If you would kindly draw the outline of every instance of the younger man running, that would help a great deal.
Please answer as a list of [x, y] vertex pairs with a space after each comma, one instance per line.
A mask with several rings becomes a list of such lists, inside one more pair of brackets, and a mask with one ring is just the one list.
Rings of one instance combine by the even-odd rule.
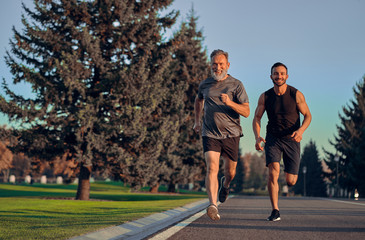
[[[287, 67], [283, 64], [279, 62], [272, 65], [270, 78], [273, 80], [274, 87], [261, 94], [255, 113], [253, 121], [253, 131], [255, 136], [256, 142], [255, 146], [258, 151], [265, 149], [266, 161], [266, 165], [269, 169], [268, 187], [272, 208], [272, 214], [266, 219], [270, 221], [276, 221], [280, 220], [280, 216], [278, 204], [278, 198], [279, 188], [278, 181], [280, 170], [280, 163], [282, 156], [284, 163], [284, 169], [288, 186], [292, 186], [296, 184], [298, 178], [298, 174], [300, 163], [300, 143], [303, 134], [311, 122], [312, 117], [303, 94], [295, 88], [285, 83], [288, 78]], [[265, 111], [267, 111], [268, 121], [266, 132], [266, 140], [260, 136], [261, 123], [261, 119]], [[300, 123], [300, 116], [299, 112], [305, 117], [301, 125]], [[264, 149], [261, 145], [262, 142], [266, 143]]]

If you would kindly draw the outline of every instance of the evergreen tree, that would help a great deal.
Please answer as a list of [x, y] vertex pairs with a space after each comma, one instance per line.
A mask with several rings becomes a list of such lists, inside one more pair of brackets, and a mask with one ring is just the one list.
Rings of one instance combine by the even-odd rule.
[[35, 10], [22, 6], [29, 19], [22, 17], [25, 30], [21, 33], [14, 29], [14, 37], [11, 41], [11, 53], [7, 52], [6, 63], [11, 69], [14, 84], [24, 81], [30, 84], [35, 95], [34, 99], [27, 99], [12, 92], [4, 81], [4, 88], [8, 97], [0, 96], [0, 110], [6, 114], [11, 121], [20, 121], [24, 130], [19, 132], [17, 145], [14, 150], [25, 152], [34, 159], [45, 161], [66, 155], [68, 160], [77, 162], [79, 171], [79, 186], [76, 199], [89, 199], [89, 178], [93, 168], [114, 167], [124, 179], [134, 183], [142, 183], [149, 176], [144, 176], [150, 167], [155, 165], [162, 145], [153, 122], [153, 118], [165, 92], [161, 89], [162, 83], [162, 75], [171, 59], [171, 47], [169, 42], [162, 42], [161, 30], [171, 27], [177, 15], [173, 12], [163, 17], [159, 17], [159, 11], [170, 5], [173, 0], [148, 0], [144, 1], [132, 0], [97, 0], [93, 1], [67, 0], [50, 1], [46, 0], [34, 0]]
[[[32, 171], [31, 160], [26, 156], [22, 153], [19, 153], [13, 156], [13, 166], [11, 169], [11, 173], [15, 175], [18, 178], [23, 179], [26, 177], [24, 176], [30, 175]], [[41, 176], [39, 175], [38, 177], [40, 178]]]
[[240, 157], [243, 166], [241, 167], [244, 169], [244, 173], [243, 186], [244, 189], [251, 188], [251, 186], [249, 186], [248, 181], [249, 177], [251, 173], [251, 167], [250, 169], [252, 157], [252, 153], [246, 153], [245, 155], [241, 156]]
[[[342, 189], [345, 189], [349, 192], [353, 192], [357, 189], [361, 197], [365, 197], [365, 177], [364, 173], [365, 167], [365, 77], [363, 77], [362, 81], [356, 84], [353, 90], [355, 99], [350, 101], [350, 105], [343, 107], [343, 115], [339, 115], [341, 121], [341, 125], [336, 127], [338, 132], [334, 142], [330, 143], [336, 148], [339, 158], [338, 169], [339, 179], [339, 183]], [[336, 168], [335, 155], [328, 152], [326, 152], [327, 156], [327, 163], [333, 174], [332, 175], [331, 179], [336, 182], [336, 176], [337, 172]]]
[[[322, 166], [321, 161], [319, 158], [317, 148], [315, 143], [311, 140], [308, 145], [305, 146], [301, 159], [301, 162], [299, 171], [297, 184], [293, 188], [295, 194], [300, 194], [304, 195], [304, 180], [305, 178], [306, 190], [306, 195], [314, 197], [327, 197], [326, 189], [326, 185], [324, 181], [324, 175]], [[307, 170], [306, 172], [306, 176], [304, 179], [303, 167], [305, 166]]]
[[209, 76], [210, 68], [206, 51], [202, 46], [204, 38], [202, 32], [197, 30], [197, 16], [196, 18], [193, 8], [188, 16], [189, 20], [187, 23], [183, 22], [179, 31], [174, 34], [173, 42], [175, 47], [172, 64], [169, 69], [169, 73], [171, 80], [170, 92], [171, 98], [166, 106], [167, 114], [175, 116], [174, 120], [176, 124], [170, 131], [172, 135], [168, 142], [164, 152], [161, 156], [161, 161], [167, 164], [167, 169], [161, 172], [162, 176], [161, 180], [165, 181], [169, 183], [169, 191], [175, 191], [174, 187], [178, 183], [182, 184], [191, 183], [201, 179], [204, 175], [205, 165], [203, 155], [201, 137], [193, 131], [194, 117], [194, 103], [200, 82]]
[[260, 190], [266, 187], [267, 182], [267, 178], [268, 172], [266, 166], [264, 153], [260, 154], [255, 153], [253, 154], [245, 154], [243, 158], [244, 160], [245, 179], [244, 184], [244, 188], [248, 189], [252, 188], [256, 190]]
[[248, 179], [248, 183], [250, 187], [255, 189], [256, 190], [260, 190], [266, 187], [267, 183], [267, 170], [266, 165], [265, 158], [264, 154], [259, 154], [255, 153], [251, 156], [250, 169], [250, 174]]
[[233, 189], [235, 193], [239, 193], [243, 191], [244, 187], [245, 172], [244, 165], [244, 159], [242, 155], [241, 154], [241, 148], [239, 151], [239, 155], [236, 170], [236, 174], [230, 185]]

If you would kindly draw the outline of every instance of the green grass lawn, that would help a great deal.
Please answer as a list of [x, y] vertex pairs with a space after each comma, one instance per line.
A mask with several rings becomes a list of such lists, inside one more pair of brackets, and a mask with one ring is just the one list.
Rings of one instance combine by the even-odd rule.
[[95, 231], [106, 227], [118, 225], [155, 213], [182, 206], [206, 197], [204, 194], [160, 194], [138, 193], [130, 193], [128, 187], [123, 187], [121, 183], [92, 183], [90, 193], [91, 201], [69, 200], [64, 200], [63, 198], [69, 199], [75, 197], [76, 193], [77, 185], [36, 184], [30, 185], [22, 185], [0, 184], [0, 239], [68, 239], [72, 237]]

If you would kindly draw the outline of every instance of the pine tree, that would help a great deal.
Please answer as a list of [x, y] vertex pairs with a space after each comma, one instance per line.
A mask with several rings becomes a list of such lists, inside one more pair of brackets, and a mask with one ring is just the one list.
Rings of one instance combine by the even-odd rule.
[[[165, 107], [167, 102], [171, 101], [169, 91], [177, 86], [172, 86], [170, 82], [165, 77], [166, 70], [169, 65], [172, 58], [171, 53], [173, 48], [171, 41], [163, 42], [161, 31], [171, 26], [175, 21], [177, 14], [171, 13], [165, 18], [158, 18], [158, 10], [168, 6], [173, 1], [144, 1], [143, 4], [149, 2], [147, 5], [152, 13], [148, 13], [149, 18], [142, 17], [144, 25], [137, 34], [139, 38], [140, 43], [136, 45], [136, 50], [131, 59], [131, 69], [129, 78], [134, 81], [128, 82], [128, 86], [120, 88], [124, 91], [121, 93], [122, 99], [119, 103], [121, 111], [116, 118], [117, 124], [120, 116], [123, 120], [122, 125], [122, 133], [120, 138], [124, 151], [119, 157], [126, 164], [119, 164], [118, 168], [121, 172], [122, 179], [130, 183], [133, 188], [138, 188], [142, 186], [155, 184], [158, 181], [160, 173], [165, 168], [165, 164], [158, 160], [167, 143], [171, 141], [172, 136], [176, 123], [173, 114], [167, 115]], [[133, 94], [129, 91], [132, 86]]]
[[[166, 163], [168, 168], [163, 174], [162, 179], [169, 183], [169, 191], [175, 191], [174, 187], [178, 183], [182, 184], [191, 183], [200, 179], [204, 176], [204, 172], [205, 167], [202, 148], [202, 144], [200, 136], [193, 131], [194, 117], [194, 103], [200, 82], [209, 76], [210, 68], [206, 51], [202, 45], [204, 40], [202, 31], [197, 30], [197, 19], [193, 8], [188, 15], [188, 22], [183, 22], [178, 32], [174, 34], [173, 42], [175, 47], [172, 63], [169, 70], [173, 82], [180, 90], [174, 89], [169, 93], [173, 95], [175, 103], [170, 112], [176, 114], [177, 131], [175, 132], [173, 144], [170, 143], [170, 148], [161, 156], [161, 160]], [[180, 105], [176, 105], [179, 101]]]
[[[345, 189], [349, 192], [353, 192], [357, 189], [361, 197], [365, 197], [365, 177], [364, 173], [365, 167], [365, 75], [360, 83], [357, 83], [353, 90], [355, 99], [350, 101], [350, 105], [343, 107], [343, 115], [339, 115], [341, 121], [341, 125], [337, 126], [337, 135], [331, 144], [336, 148], [339, 159], [338, 167], [339, 183], [342, 189]], [[337, 172], [336, 168], [335, 155], [327, 152], [327, 164], [333, 173], [331, 179], [335, 182]]]
[[243, 156], [244, 167], [245, 175], [244, 182], [243, 184], [245, 189], [251, 189], [260, 190], [266, 187], [267, 181], [268, 171], [265, 164], [265, 156], [262, 152], [262, 154], [253, 153], [255, 154], [248, 153]]
[[256, 190], [264, 189], [267, 183], [267, 169], [265, 163], [265, 155], [261, 154], [254, 153], [251, 157], [250, 170], [250, 174], [248, 180], [248, 184], [250, 184], [250, 187], [255, 189]]
[[[22, 6], [29, 19], [23, 16], [23, 22], [25, 29], [22, 33], [14, 29], [14, 37], [11, 41], [11, 53], [7, 52], [6, 63], [11, 69], [14, 84], [24, 81], [30, 84], [35, 95], [34, 99], [27, 99], [14, 93], [4, 81], [4, 87], [8, 98], [0, 96], [0, 110], [6, 114], [11, 121], [20, 121], [24, 130], [17, 136], [19, 141], [15, 149], [19, 152], [25, 152], [34, 159], [45, 161], [66, 155], [68, 160], [77, 162], [79, 170], [79, 184], [76, 199], [89, 199], [89, 178], [93, 168], [115, 167], [125, 179], [131, 182], [141, 182], [146, 168], [155, 164], [162, 146], [151, 122], [164, 93], [161, 89], [162, 75], [171, 58], [170, 43], [162, 41], [162, 29], [169, 28], [175, 22], [176, 16], [174, 11], [163, 17], [159, 17], [159, 11], [170, 5], [172, 0], [139, 1], [99, 0], [92, 1], [70, 0], [49, 1], [45, 0], [34, 0], [35, 10]], [[136, 164], [146, 161], [146, 165], [136, 168]]]
[[[300, 194], [304, 195], [304, 184], [306, 184], [306, 195], [314, 197], [327, 197], [326, 189], [326, 185], [324, 181], [324, 175], [322, 165], [318, 155], [316, 144], [311, 140], [305, 147], [301, 158], [301, 162], [299, 171], [297, 184], [292, 188], [296, 194]], [[303, 167], [305, 166], [307, 170], [306, 172], [306, 176], [304, 179]], [[305, 178], [305, 183], [303, 182]]]
[[245, 171], [244, 158], [241, 154], [241, 150], [239, 150], [239, 155], [237, 163], [236, 172], [236, 174], [230, 185], [233, 189], [235, 193], [239, 193], [243, 191], [244, 187]]

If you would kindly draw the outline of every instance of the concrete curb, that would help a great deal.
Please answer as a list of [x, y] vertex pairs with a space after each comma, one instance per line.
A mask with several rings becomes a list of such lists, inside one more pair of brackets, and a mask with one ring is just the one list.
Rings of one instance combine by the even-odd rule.
[[117, 226], [111, 227], [70, 239], [71, 240], [111, 240], [122, 239], [135, 240], [144, 238], [164, 228], [176, 223], [189, 216], [205, 208], [209, 205], [208, 199], [204, 199], [175, 209], [170, 210], [160, 213], [153, 214], [147, 217], [143, 218]]

